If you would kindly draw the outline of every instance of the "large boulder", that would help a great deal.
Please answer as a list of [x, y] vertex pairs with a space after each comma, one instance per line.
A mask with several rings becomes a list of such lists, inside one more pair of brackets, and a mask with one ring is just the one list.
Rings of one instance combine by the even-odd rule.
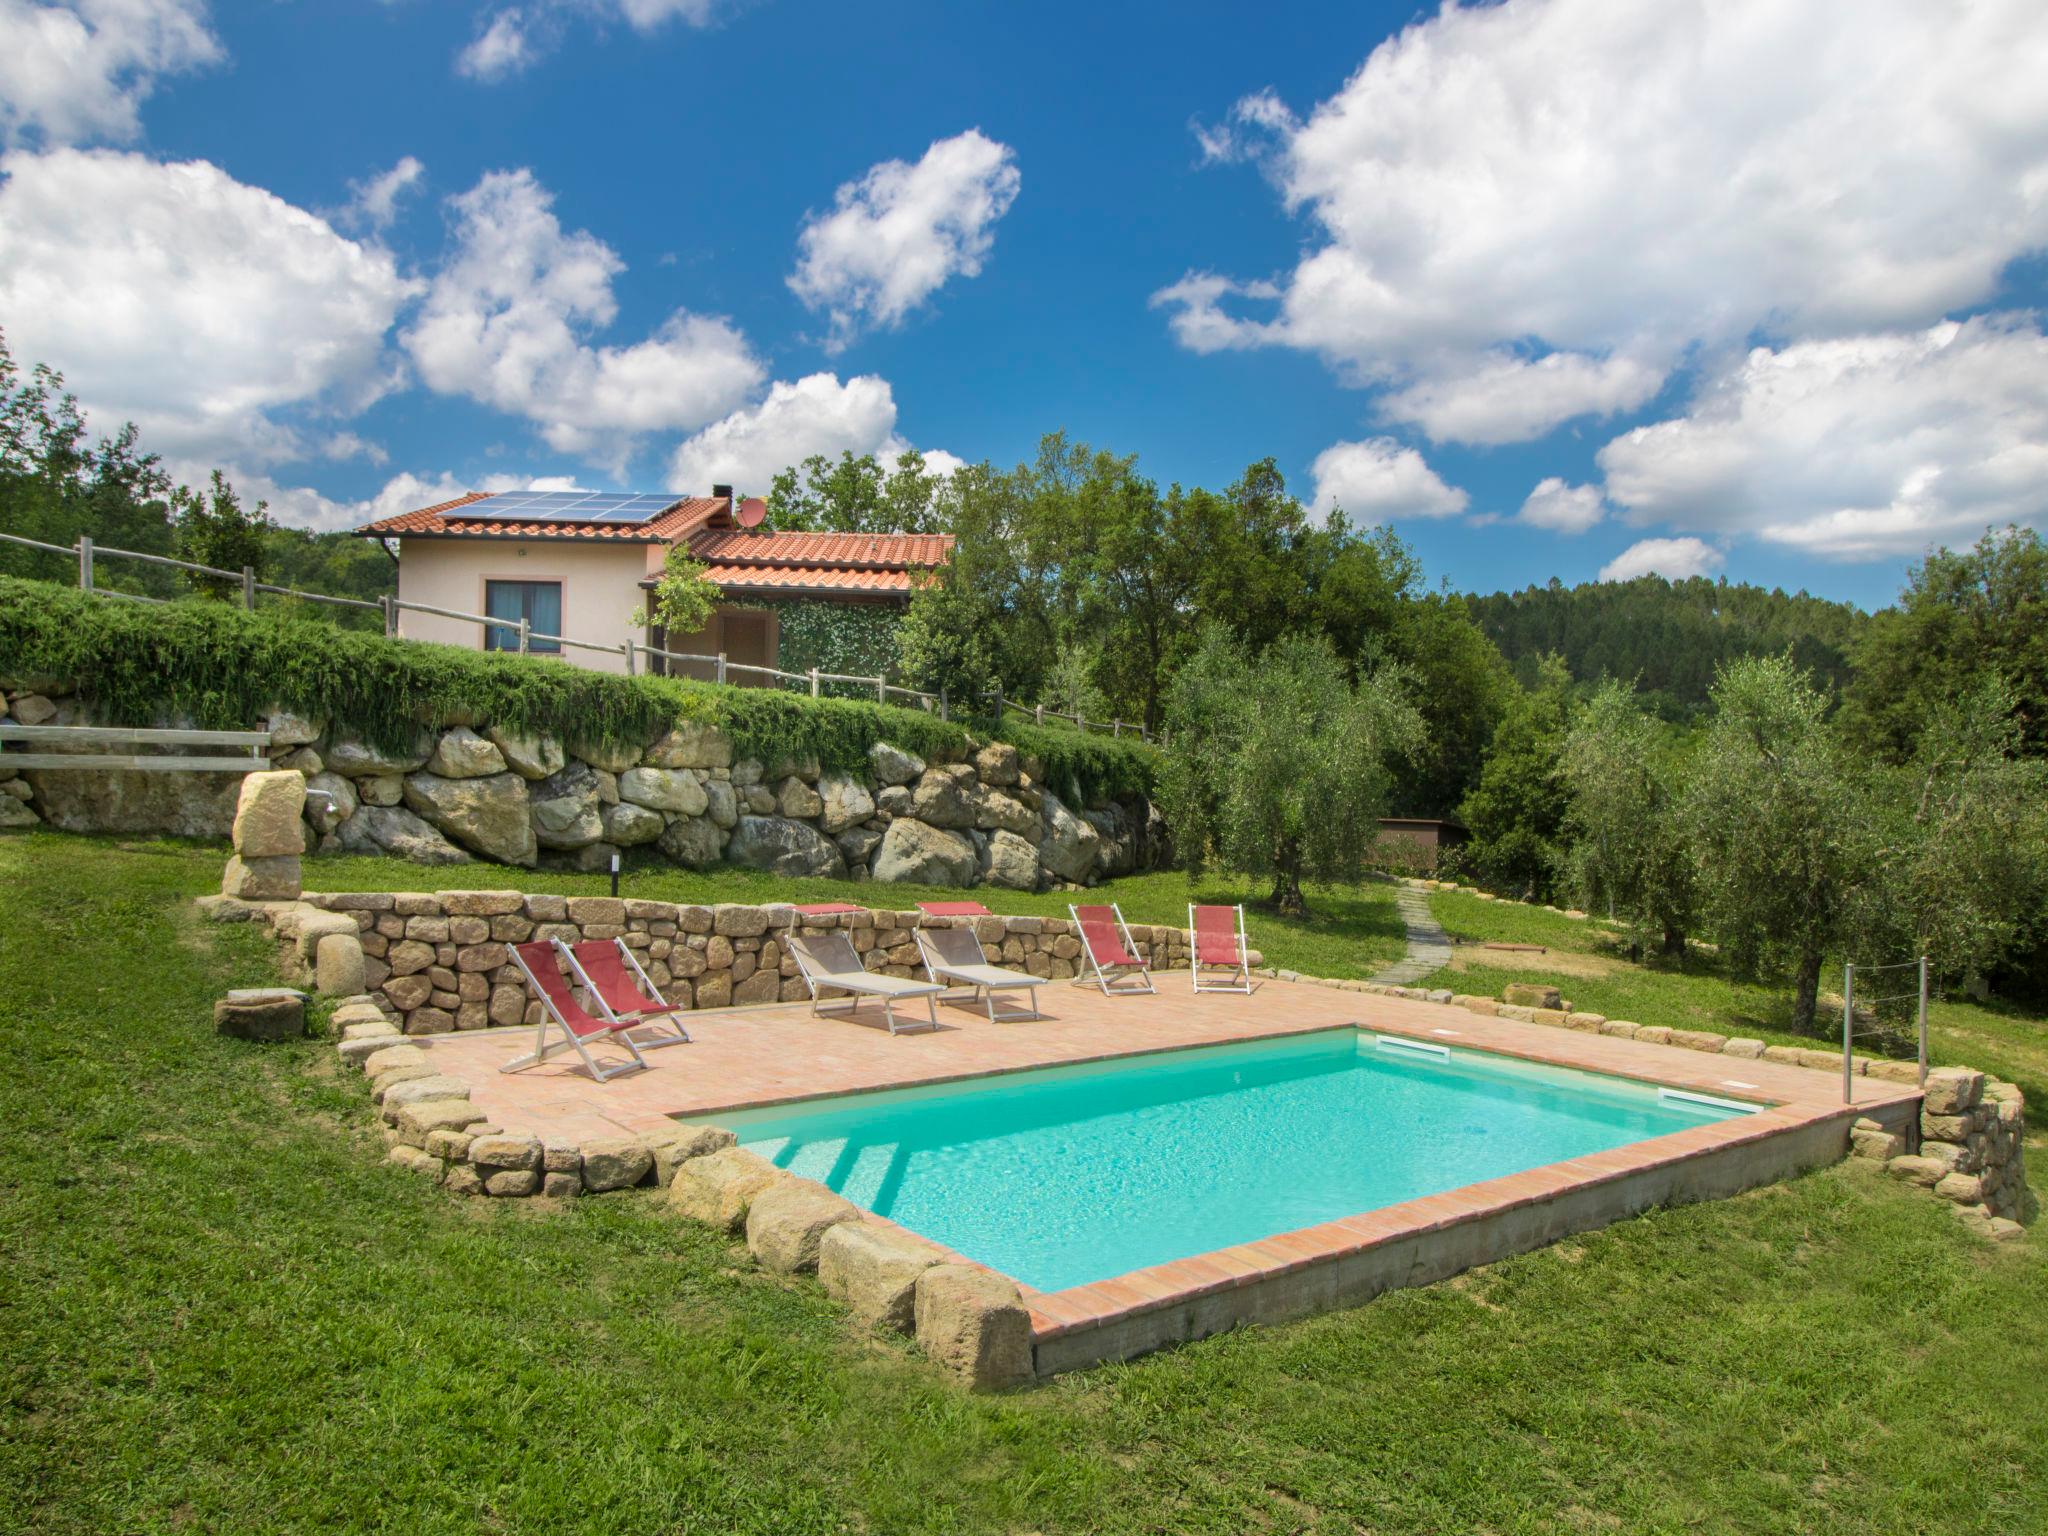
[[729, 1232], [739, 1230], [754, 1199], [768, 1188], [793, 1176], [754, 1153], [738, 1147], [730, 1147], [680, 1163], [669, 1186], [669, 1204], [676, 1213]]
[[691, 868], [705, 868], [719, 862], [724, 854], [725, 832], [709, 817], [680, 817], [668, 824], [658, 839], [659, 848], [670, 860]]
[[691, 770], [648, 767], [632, 767], [618, 776], [618, 795], [620, 800], [658, 810], [692, 816], [702, 815], [708, 807], [708, 799], [698, 774]]
[[617, 805], [604, 807], [602, 814], [603, 835], [605, 840], [617, 846], [632, 846], [652, 842], [660, 837], [666, 825], [660, 812], [633, 803], [625, 802]]
[[470, 862], [470, 856], [443, 837], [435, 828], [403, 808], [364, 804], [321, 843], [321, 852], [366, 855], [389, 855], [412, 862], [433, 865]]
[[914, 1328], [916, 1283], [924, 1271], [945, 1260], [943, 1252], [900, 1228], [864, 1221], [835, 1223], [823, 1232], [819, 1244], [818, 1277], [825, 1292], [846, 1306], [857, 1321], [870, 1326], [882, 1325], [907, 1334]]
[[706, 815], [715, 826], [728, 830], [737, 823], [739, 812], [736, 793], [731, 783], [712, 778], [703, 784], [707, 799]]
[[263, 1042], [272, 1042], [298, 1037], [304, 1034], [304, 995], [289, 988], [235, 989], [214, 1004], [216, 1032], [232, 1037]]
[[1001, 888], [1025, 891], [1035, 890], [1041, 879], [1041, 869], [1036, 847], [1026, 839], [1006, 830], [1000, 830], [991, 835], [983, 878], [985, 883]]
[[965, 765], [949, 765], [927, 770], [917, 781], [909, 815], [934, 827], [965, 830], [974, 827], [976, 819], [973, 771]]
[[859, 1221], [861, 1209], [823, 1186], [806, 1179], [792, 1178], [765, 1188], [752, 1200], [745, 1223], [750, 1253], [766, 1268], [781, 1273], [813, 1272], [818, 1266], [820, 1242], [828, 1230], [838, 1224]]
[[[79, 832], [129, 832], [221, 839], [230, 833], [243, 775], [235, 773], [100, 770], [83, 771], [30, 769], [22, 773], [44, 822], [63, 830]], [[45, 744], [37, 743], [37, 751], [53, 750]]]
[[495, 743], [466, 726], [456, 726], [442, 735], [426, 767], [432, 773], [441, 777], [457, 779], [484, 777], [506, 771], [508, 761]]
[[876, 849], [883, 839], [883, 832], [867, 827], [856, 827], [838, 835], [836, 841], [850, 867], [868, 864]]
[[372, 745], [357, 738], [345, 737], [332, 741], [323, 754], [325, 770], [351, 778], [374, 774], [407, 773], [423, 768], [437, 743], [432, 731], [422, 730], [412, 749], [393, 751]]
[[248, 859], [298, 855], [305, 851], [304, 812], [306, 781], [297, 771], [279, 770], [246, 774], [240, 787], [231, 838], [236, 851]]
[[318, 740], [325, 730], [325, 721], [306, 717], [280, 708], [269, 711], [265, 728], [270, 735], [272, 748], [305, 747]]
[[717, 726], [682, 720], [648, 748], [643, 760], [650, 766], [661, 768], [729, 768], [733, 760], [732, 741]]
[[783, 778], [775, 787], [775, 813], [787, 819], [808, 820], [819, 816], [824, 811], [824, 802], [818, 791], [803, 779], [793, 774]]
[[823, 830], [829, 835], [835, 835], [868, 819], [874, 812], [874, 801], [866, 789], [848, 774], [835, 771], [821, 774], [816, 791], [821, 803], [820, 817]]
[[296, 899], [302, 892], [301, 858], [297, 854], [246, 858], [238, 854], [230, 857], [225, 867], [221, 886], [222, 894], [244, 901], [279, 901]]
[[1057, 796], [1048, 791], [1043, 795], [1042, 826], [1038, 852], [1043, 866], [1057, 878], [1076, 883], [1085, 882], [1095, 870], [1101, 847], [1100, 833], [1084, 819], [1070, 812]]
[[986, 785], [1005, 787], [1017, 785], [1020, 778], [1020, 760], [1016, 747], [1006, 742], [994, 742], [981, 749], [975, 756], [974, 763], [979, 779]]
[[878, 783], [886, 786], [908, 784], [918, 779], [926, 770], [926, 763], [915, 755], [887, 743], [877, 742], [869, 748], [869, 759], [874, 775]]
[[484, 733], [502, 754], [506, 766], [528, 780], [540, 780], [560, 771], [566, 765], [566, 755], [561, 741], [553, 736], [523, 734], [491, 726]]
[[615, 774], [621, 773], [641, 762], [645, 747], [644, 743], [630, 741], [610, 743], [601, 742], [595, 739], [574, 739], [569, 742], [569, 754], [598, 769]]
[[484, 778], [450, 779], [422, 772], [409, 775], [404, 786], [404, 805], [465, 846], [501, 863], [533, 865], [538, 846], [530, 817], [527, 781], [508, 771]]
[[536, 782], [528, 793], [534, 832], [538, 847], [553, 849], [577, 849], [597, 841], [603, 834], [601, 782], [596, 771], [577, 761]]
[[726, 860], [788, 877], [825, 876], [843, 878], [847, 870], [839, 849], [809, 824], [784, 818], [748, 815], [740, 818], [725, 849]]
[[973, 884], [979, 863], [973, 843], [965, 835], [906, 817], [892, 821], [871, 864], [871, 876], [878, 881], [915, 883], [942, 886], [964, 886]]
[[329, 834], [355, 813], [360, 803], [355, 781], [327, 772], [321, 772], [306, 780], [306, 817], [321, 835]]
[[1040, 813], [1000, 790], [984, 788], [976, 799], [976, 827], [983, 830], [1003, 830], [1028, 838], [1035, 837], [1040, 828]]
[[1002, 1390], [1024, 1384], [1035, 1375], [1030, 1318], [1015, 1283], [978, 1266], [948, 1263], [928, 1267], [916, 1281], [914, 1308], [916, 1337], [926, 1356], [976, 1391]]

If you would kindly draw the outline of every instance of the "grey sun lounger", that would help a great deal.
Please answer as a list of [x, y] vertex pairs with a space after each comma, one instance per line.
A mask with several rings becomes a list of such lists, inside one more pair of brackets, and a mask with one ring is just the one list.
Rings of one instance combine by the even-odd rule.
[[[972, 927], [917, 928], [913, 933], [931, 979], [972, 989], [966, 996], [942, 995], [939, 1000], [955, 1006], [984, 1009], [990, 1022], [1044, 1018], [1030, 990], [1045, 984], [1048, 979], [988, 963], [978, 938]], [[1032, 1003], [1029, 1009], [1010, 1008], [998, 1014], [995, 992], [1024, 990]]]
[[927, 1003], [930, 1030], [939, 1027], [933, 1000], [945, 990], [941, 985], [868, 972], [845, 932], [830, 932], [814, 937], [789, 936], [785, 941], [811, 994], [813, 1015], [825, 1013], [821, 992], [835, 990], [852, 994], [831, 1011], [852, 1017], [862, 996], [880, 998], [891, 1035], [899, 1032], [893, 1001], [922, 996]]

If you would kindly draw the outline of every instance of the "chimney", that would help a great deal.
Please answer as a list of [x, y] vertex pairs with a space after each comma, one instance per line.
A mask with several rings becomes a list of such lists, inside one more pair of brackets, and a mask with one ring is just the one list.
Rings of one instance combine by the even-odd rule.
[[712, 488], [711, 494], [713, 499], [720, 499], [727, 503], [728, 518], [732, 515], [734, 499], [734, 489], [732, 485], [726, 484], [715, 484]]

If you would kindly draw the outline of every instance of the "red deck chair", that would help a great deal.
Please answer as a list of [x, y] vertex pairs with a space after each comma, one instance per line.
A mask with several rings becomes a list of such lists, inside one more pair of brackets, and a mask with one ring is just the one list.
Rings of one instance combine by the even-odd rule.
[[624, 1029], [652, 1028], [657, 1020], [667, 1019], [671, 1032], [642, 1037], [634, 1043], [646, 1049], [691, 1041], [677, 1010], [666, 1003], [630, 949], [621, 939], [584, 941], [568, 948], [570, 967], [601, 1014]]
[[992, 916], [990, 910], [982, 903], [975, 901], [921, 901], [916, 904], [921, 912], [928, 917], [946, 918]]
[[[1190, 904], [1190, 966], [1193, 991], [1252, 992], [1242, 906], [1203, 906]], [[1229, 981], [1203, 981], [1203, 969], [1229, 971]]]
[[[1148, 968], [1137, 956], [1136, 946], [1118, 905], [1069, 906], [1095, 981], [1106, 995], [1115, 995], [1157, 992]], [[1084, 975], [1076, 979], [1085, 982], [1092, 978]]]
[[[500, 1071], [513, 1072], [545, 1060], [550, 1053], [567, 1045], [575, 1050], [596, 1080], [601, 1082], [633, 1068], [645, 1069], [648, 1064], [625, 1031], [631, 1025], [591, 1015], [577, 1003], [559, 967], [556, 941], [538, 940], [512, 947], [514, 959], [543, 1008], [543, 1017], [536, 1029], [533, 1051], [506, 1064]], [[622, 1045], [633, 1059], [604, 1067], [593, 1058], [587, 1046], [607, 1039]], [[561, 1029], [564, 1039], [550, 1045], [547, 1036], [551, 1021]]]

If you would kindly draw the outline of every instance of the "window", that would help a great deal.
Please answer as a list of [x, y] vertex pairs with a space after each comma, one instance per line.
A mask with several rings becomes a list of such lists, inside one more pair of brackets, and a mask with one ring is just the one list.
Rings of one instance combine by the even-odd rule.
[[484, 650], [516, 652], [519, 648], [518, 622], [523, 618], [528, 622], [530, 633], [529, 651], [533, 653], [559, 653], [561, 648], [558, 639], [539, 639], [541, 635], [557, 636], [561, 635], [562, 589], [559, 581], [526, 582], [487, 580], [485, 614], [508, 623], [485, 626]]

